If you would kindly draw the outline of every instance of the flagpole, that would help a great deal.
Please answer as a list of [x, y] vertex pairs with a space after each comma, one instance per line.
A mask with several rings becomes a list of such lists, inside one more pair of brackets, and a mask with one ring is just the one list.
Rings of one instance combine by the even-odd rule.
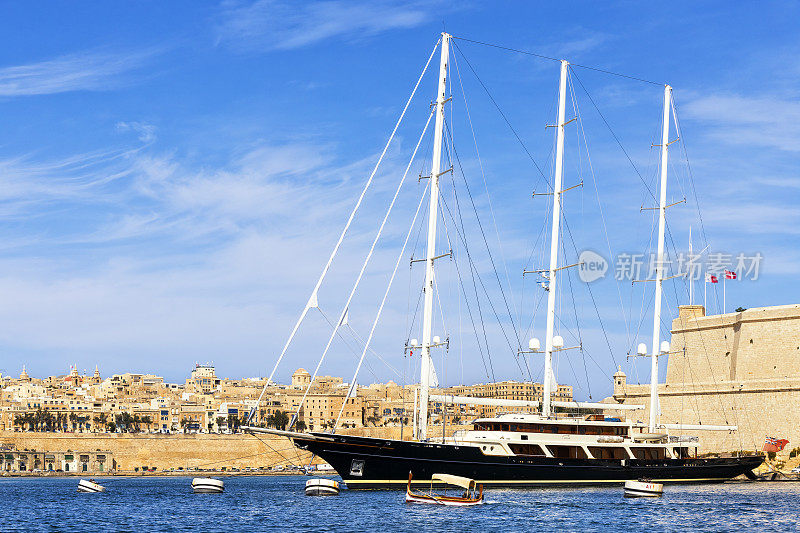
[[725, 314], [726, 310], [726, 287], [727, 271], [726, 271], [723, 277], [723, 307], [722, 314]]
[[707, 286], [708, 280], [704, 278], [704, 303], [705, 313], [708, 314], [707, 303]]
[[[689, 305], [691, 306], [693, 303], [693, 272], [687, 271], [689, 282]], [[692, 229], [690, 225], [689, 230], [689, 259], [690, 265], [692, 260]]]

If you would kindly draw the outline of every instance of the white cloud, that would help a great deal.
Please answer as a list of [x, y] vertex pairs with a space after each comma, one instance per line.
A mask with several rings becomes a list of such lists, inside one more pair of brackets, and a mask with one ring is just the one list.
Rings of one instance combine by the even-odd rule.
[[429, 20], [431, 4], [414, 3], [410, 4], [383, 0], [371, 1], [342, 1], [338, 0], [299, 2], [295, 3], [275, 0], [258, 0], [251, 3], [229, 2], [221, 14], [222, 22], [217, 30], [218, 42], [245, 50], [295, 49], [333, 38], [343, 38], [349, 40], [372, 36], [391, 30], [413, 28]]
[[32, 154], [0, 160], [0, 199], [6, 215], [13, 213], [25, 213], [33, 215], [32, 209], [44, 202], [73, 200], [77, 199], [83, 202], [90, 202], [96, 199], [93, 195], [105, 186], [127, 175], [130, 170], [124, 159], [137, 151], [133, 149], [79, 154], [59, 161], [36, 161]]
[[145, 143], [150, 143], [156, 140], [156, 126], [143, 122], [134, 121], [132, 122], [125, 122], [121, 121], [116, 124], [117, 130], [121, 132], [133, 131], [138, 134], [138, 139]]
[[102, 91], [121, 86], [130, 81], [129, 74], [142, 66], [157, 53], [156, 49], [123, 53], [115, 53], [91, 51], [66, 55], [53, 59], [25, 65], [11, 66], [0, 68], [0, 97], [5, 97], [51, 94], [82, 90]]
[[[27, 223], [18, 229], [0, 229], [16, 240], [0, 239], [6, 247], [0, 259], [0, 296], [20, 304], [0, 309], [0, 318], [7, 326], [0, 333], [0, 348], [15, 353], [15, 360], [28, 362], [27, 354], [49, 368], [67, 361], [90, 368], [98, 361], [114, 361], [117, 370], [159, 371], [169, 376], [182, 375], [190, 361], [216, 359], [222, 375], [257, 374], [266, 372], [257, 362], [271, 363], [316, 279], [377, 155], [344, 165], [338, 163], [330, 146], [303, 143], [260, 145], [215, 166], [197, 165], [189, 158], [153, 150], [76, 156], [65, 161], [38, 163], [30, 157], [13, 163], [19, 188], [5, 203], [16, 208]], [[395, 187], [404, 154], [391, 150], [319, 296], [328, 317], [335, 317], [376, 230], [389, 191]], [[352, 305], [351, 323], [362, 336], [366, 333], [422, 189], [415, 179], [411, 179]], [[409, 269], [402, 268], [374, 347], [383, 354], [400, 346], [405, 327]], [[287, 370], [294, 364], [313, 365], [330, 330], [316, 313], [304, 327]], [[350, 373], [352, 354], [337, 340], [326, 372]], [[371, 361], [379, 379], [397, 378], [376, 361]], [[481, 270], [489, 267], [479, 252], [474, 258]], [[474, 333], [464, 338], [468, 351], [474, 343]], [[452, 265], [443, 264], [443, 274], [455, 275]], [[54, 202], [58, 209], [42, 209], [41, 202]]]
[[[38, 357], [73, 358], [86, 367], [108, 354], [133, 357], [139, 352], [138, 363], [175, 375], [163, 358], [173, 355], [205, 359], [235, 351], [251, 364], [261, 347], [280, 342], [332, 246], [376, 155], [348, 165], [336, 165], [327, 147], [300, 143], [258, 146], [217, 167], [198, 166], [171, 153], [147, 154], [137, 150], [121, 153], [85, 154], [61, 161], [37, 162], [30, 156], [0, 162], [4, 182], [2, 205], [26, 223], [16, 228], [8, 224], [1, 230], [4, 253], [0, 261], [0, 295], [21, 304], [0, 311], [1, 315], [25, 332], [26, 339], [0, 334], [0, 345]], [[321, 297], [328, 312], [335, 315], [339, 296], [363, 256], [364, 235], [371, 236], [376, 228], [369, 211], [382, 208], [365, 203], [366, 221], [356, 223], [330, 278], [332, 282]], [[384, 271], [394, 247], [376, 252], [376, 274]], [[379, 174], [373, 190], [379, 202], [386, 188], [386, 174]], [[385, 172], [396, 170], [390, 156]], [[367, 289], [366, 298], [378, 293]]]
[[732, 203], [726, 203], [714, 202], [703, 210], [704, 220], [712, 227], [721, 232], [726, 229], [733, 229], [736, 234], [746, 233], [754, 235], [800, 235], [800, 213], [796, 207], [783, 205], [777, 202], [769, 203], [740, 202]]
[[698, 121], [703, 121], [713, 124], [710, 134], [712, 138], [729, 144], [776, 148], [783, 151], [794, 152], [800, 151], [800, 103], [797, 99], [778, 96], [745, 96], [734, 94], [720, 94], [696, 98], [683, 107], [684, 117]]

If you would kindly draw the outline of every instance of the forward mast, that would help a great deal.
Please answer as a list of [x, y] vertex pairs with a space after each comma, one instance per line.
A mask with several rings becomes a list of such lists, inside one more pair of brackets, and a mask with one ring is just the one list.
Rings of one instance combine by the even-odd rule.
[[427, 440], [428, 407], [431, 371], [432, 367], [431, 348], [439, 345], [438, 338], [432, 337], [434, 282], [434, 262], [437, 256], [436, 251], [439, 190], [439, 179], [441, 174], [441, 157], [444, 121], [444, 106], [446, 102], [447, 79], [450, 35], [442, 32], [440, 66], [436, 105], [436, 114], [430, 180], [430, 201], [428, 225], [425, 281], [424, 288], [424, 305], [421, 362], [420, 393], [418, 415], [418, 440]]

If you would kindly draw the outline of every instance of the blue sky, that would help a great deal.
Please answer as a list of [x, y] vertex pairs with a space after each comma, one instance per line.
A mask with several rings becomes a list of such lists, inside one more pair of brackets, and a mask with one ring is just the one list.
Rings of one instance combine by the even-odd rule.
[[[764, 255], [760, 279], [727, 285], [728, 308], [797, 303], [800, 178], [800, 73], [797, 1], [748, 4], [678, 2], [658, 7], [636, 3], [449, 3], [229, 1], [46, 4], [4, 2], [0, 31], [0, 298], [0, 372], [17, 374], [24, 363], [35, 376], [101, 366], [101, 372], [150, 371], [181, 382], [195, 361], [213, 361], [225, 377], [265, 375], [271, 367], [440, 32], [529, 51], [672, 85], [693, 180], [676, 143], [669, 199], [689, 201], [669, 211], [673, 249], [684, 250], [691, 224], [698, 249], [705, 245], [692, 189], [694, 185], [710, 250]], [[542, 179], [466, 64], [473, 66], [545, 174], [550, 167], [552, 139], [558, 63], [456, 40], [456, 62], [473, 123], [481, 160], [477, 157], [461, 88], [455, 87], [451, 123], [456, 147], [514, 317], [500, 320], [515, 338], [543, 337], [543, 312], [534, 308], [542, 292], [519, 272], [542, 266], [540, 233], [547, 223], [546, 200], [529, 196], [544, 187]], [[572, 83], [582, 122], [568, 136], [565, 183], [585, 182], [564, 207], [575, 240], [564, 247], [565, 262], [585, 248], [612, 255], [647, 251], [653, 212], [639, 212], [655, 182], [661, 87], [575, 67]], [[575, 385], [577, 396], [598, 398], [608, 393], [615, 362], [640, 379], [645, 367], [626, 362], [625, 352], [650, 338], [649, 289], [604, 278], [589, 290], [576, 279], [559, 301], [567, 344], [579, 333], [586, 351], [559, 360], [559, 381]], [[445, 383], [523, 377], [488, 302], [506, 310], [477, 223], [466, 221], [473, 255], [489, 296], [482, 304], [492, 365], [483, 365], [457, 284], [453, 261], [441, 267], [442, 335], [450, 334], [453, 346], [438, 370]], [[423, 125], [436, 81], [430, 69], [320, 297], [325, 314], [336, 317]], [[359, 381], [412, 380], [414, 362], [401, 356], [421, 274], [404, 261], [375, 340], [375, 349], [394, 370], [372, 355]], [[423, 187], [414, 179], [424, 165], [425, 142], [350, 313], [353, 329], [365, 337]], [[313, 367], [330, 331], [321, 316], [313, 313], [277, 376], [284, 381], [296, 366]], [[349, 376], [356, 356], [337, 340], [321, 372]], [[683, 282], [667, 288], [666, 316], [687, 299]], [[587, 90], [642, 175], [641, 181], [580, 86]], [[542, 361], [534, 356], [529, 361], [533, 380]], [[457, 193], [468, 214], [466, 189]]]

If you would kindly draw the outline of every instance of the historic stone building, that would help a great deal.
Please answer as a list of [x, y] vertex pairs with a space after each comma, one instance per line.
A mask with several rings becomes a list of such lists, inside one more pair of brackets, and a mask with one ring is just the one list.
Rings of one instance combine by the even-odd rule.
[[0, 472], [33, 472], [86, 473], [104, 473], [116, 470], [116, 462], [111, 451], [55, 451], [17, 450], [14, 446], [0, 445]]
[[[800, 445], [800, 304], [751, 309], [736, 313], [706, 316], [704, 306], [682, 306], [672, 324], [671, 352], [668, 356], [666, 382], [658, 385], [660, 404], [660, 422], [668, 424], [736, 425], [737, 432], [684, 429], [679, 433], [700, 436], [702, 448], [708, 451], [760, 450], [766, 437], [786, 438], [790, 441], [783, 454]], [[614, 399], [620, 403], [649, 405], [649, 385], [634, 385], [627, 383], [625, 374], [619, 370], [614, 376]], [[648, 420], [649, 413], [639, 411], [628, 414], [644, 421]]]

